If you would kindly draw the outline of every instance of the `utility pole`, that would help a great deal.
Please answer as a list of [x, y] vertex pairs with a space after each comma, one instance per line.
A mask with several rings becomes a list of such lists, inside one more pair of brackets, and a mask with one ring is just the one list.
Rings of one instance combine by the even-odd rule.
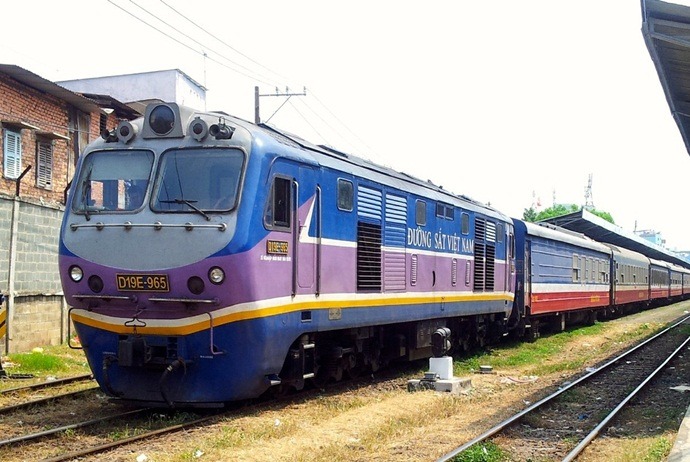
[[254, 122], [257, 124], [261, 123], [260, 112], [260, 97], [286, 97], [286, 99], [283, 103], [267, 120], [267, 122], [275, 115], [292, 96], [306, 96], [306, 87], [304, 87], [302, 93], [291, 93], [287, 86], [285, 90], [285, 93], [281, 93], [279, 89], [276, 87], [275, 93], [263, 94], [259, 94], [259, 87], [255, 85], [255, 118]]

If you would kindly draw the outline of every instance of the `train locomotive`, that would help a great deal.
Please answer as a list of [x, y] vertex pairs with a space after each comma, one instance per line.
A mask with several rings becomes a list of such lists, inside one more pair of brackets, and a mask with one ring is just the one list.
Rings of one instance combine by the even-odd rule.
[[[60, 237], [59, 262], [63, 289], [70, 308], [70, 317], [97, 382], [110, 397], [149, 406], [213, 407], [274, 391], [278, 393], [376, 370], [390, 362], [430, 357], [432, 334], [440, 327], [450, 328], [456, 349], [468, 349], [512, 334], [537, 338], [540, 327], [584, 319], [590, 321], [625, 306], [647, 306], [654, 300], [680, 299], [690, 293], [690, 271], [556, 229], [522, 222], [467, 197], [455, 195], [438, 186], [329, 147], [312, 144], [292, 134], [217, 112], [200, 112], [171, 103], [151, 103], [140, 120], [122, 122], [86, 148], [80, 159], [69, 193]], [[618, 273], [637, 262], [648, 272], [630, 290]]]
[[467, 335], [457, 337], [467, 345], [505, 333], [514, 298], [513, 223], [509, 217], [476, 201], [450, 194], [442, 188], [327, 147], [313, 145], [297, 137], [220, 113], [203, 113], [169, 103], [148, 105], [143, 119], [125, 121], [87, 148], [80, 158], [69, 195], [61, 232], [59, 262], [63, 287], [70, 309], [70, 316], [96, 380], [110, 396], [147, 405], [208, 406], [254, 397], [269, 389], [302, 388], [306, 381], [324, 382], [378, 368], [390, 361], [430, 356], [432, 331], [446, 325]]

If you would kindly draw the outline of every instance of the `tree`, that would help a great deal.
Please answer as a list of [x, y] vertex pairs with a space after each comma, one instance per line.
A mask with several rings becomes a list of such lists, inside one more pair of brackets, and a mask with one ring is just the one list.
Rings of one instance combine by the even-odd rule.
[[[529, 222], [535, 222], [557, 217], [582, 210], [582, 207], [574, 204], [558, 204], [541, 211], [537, 213], [531, 206], [529, 209], [524, 209], [523, 216], [523, 220]], [[593, 209], [589, 210], [589, 212], [615, 225], [615, 223], [610, 213]]]
[[528, 209], [524, 209], [523, 216], [523, 220], [529, 222], [535, 222], [537, 218], [537, 213], [532, 206]]
[[613, 224], [615, 224], [615, 222], [611, 214], [607, 212], [601, 211], [599, 211], [595, 209], [590, 209], [589, 212], [600, 217], [601, 218]]

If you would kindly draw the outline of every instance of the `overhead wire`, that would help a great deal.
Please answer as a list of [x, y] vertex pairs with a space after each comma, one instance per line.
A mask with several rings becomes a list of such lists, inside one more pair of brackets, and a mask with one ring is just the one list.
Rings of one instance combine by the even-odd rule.
[[[234, 61], [208, 46], [192, 37], [158, 16], [137, 3], [133, 0], [128, 1], [152, 17], [169, 27], [176, 32], [192, 41], [204, 49], [208, 50], [231, 63], [238, 66], [246, 71], [257, 75], [262, 79], [270, 80], [271, 79], [259, 73], [258, 73], [235, 61]], [[257, 80], [263, 81], [261, 80], [257, 78]]]
[[[224, 54], [210, 47], [162, 19], [157, 15], [138, 4], [133, 0], [128, 1], [153, 18], [204, 49], [208, 50], [222, 59], [248, 72], [243, 71], [219, 61], [202, 50], [198, 50], [119, 5], [112, 0], [107, 1], [133, 18], [169, 38], [189, 50], [208, 59], [221, 66], [250, 79], [266, 85], [278, 87], [276, 81], [241, 64], [231, 59]], [[279, 73], [260, 63], [233, 47], [205, 28], [193, 21], [163, 0], [158, 0], [176, 14], [209, 36], [251, 62], [275, 75], [288, 80]], [[310, 90], [310, 93], [327, 113], [343, 127], [369, 151], [372, 149], [329, 109], [314, 92]], [[307, 102], [301, 101], [305, 107], [334, 133], [350, 145], [353, 145], [340, 135], [338, 130], [329, 123], [313, 108]], [[290, 105], [304, 122], [321, 138], [326, 139], [316, 128], [297, 108], [291, 101]], [[288, 102], [289, 98], [281, 104], [271, 117]]]
[[203, 52], [195, 49], [187, 44], [176, 38], [150, 23], [134, 14], [116, 3], [112, 0], [106, 0], [110, 3], [130, 16], [169, 38], [191, 51], [205, 57], [221, 66], [240, 74], [250, 79], [259, 81], [270, 86], [271, 84], [255, 77], [256, 76], [251, 76], [243, 72], [217, 60]]
[[268, 71], [286, 81], [291, 79], [286, 77], [266, 66], [260, 63], [244, 53], [227, 43], [226, 42], [210, 32], [205, 28], [193, 21], [187, 16], [183, 14], [163, 0], [158, 0], [163, 4], [179, 16], [203, 32], [231, 50], [253, 63]]

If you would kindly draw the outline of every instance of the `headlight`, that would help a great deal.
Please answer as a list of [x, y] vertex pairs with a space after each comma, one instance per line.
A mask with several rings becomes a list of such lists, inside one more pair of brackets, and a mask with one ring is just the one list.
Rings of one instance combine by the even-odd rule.
[[69, 268], [69, 275], [71, 279], [75, 282], [79, 282], [82, 280], [83, 276], [83, 271], [80, 267], [76, 266], [73, 266]]
[[220, 268], [218, 267], [214, 267], [209, 270], [208, 276], [210, 281], [214, 284], [220, 284], [224, 281], [225, 277], [224, 271]]

